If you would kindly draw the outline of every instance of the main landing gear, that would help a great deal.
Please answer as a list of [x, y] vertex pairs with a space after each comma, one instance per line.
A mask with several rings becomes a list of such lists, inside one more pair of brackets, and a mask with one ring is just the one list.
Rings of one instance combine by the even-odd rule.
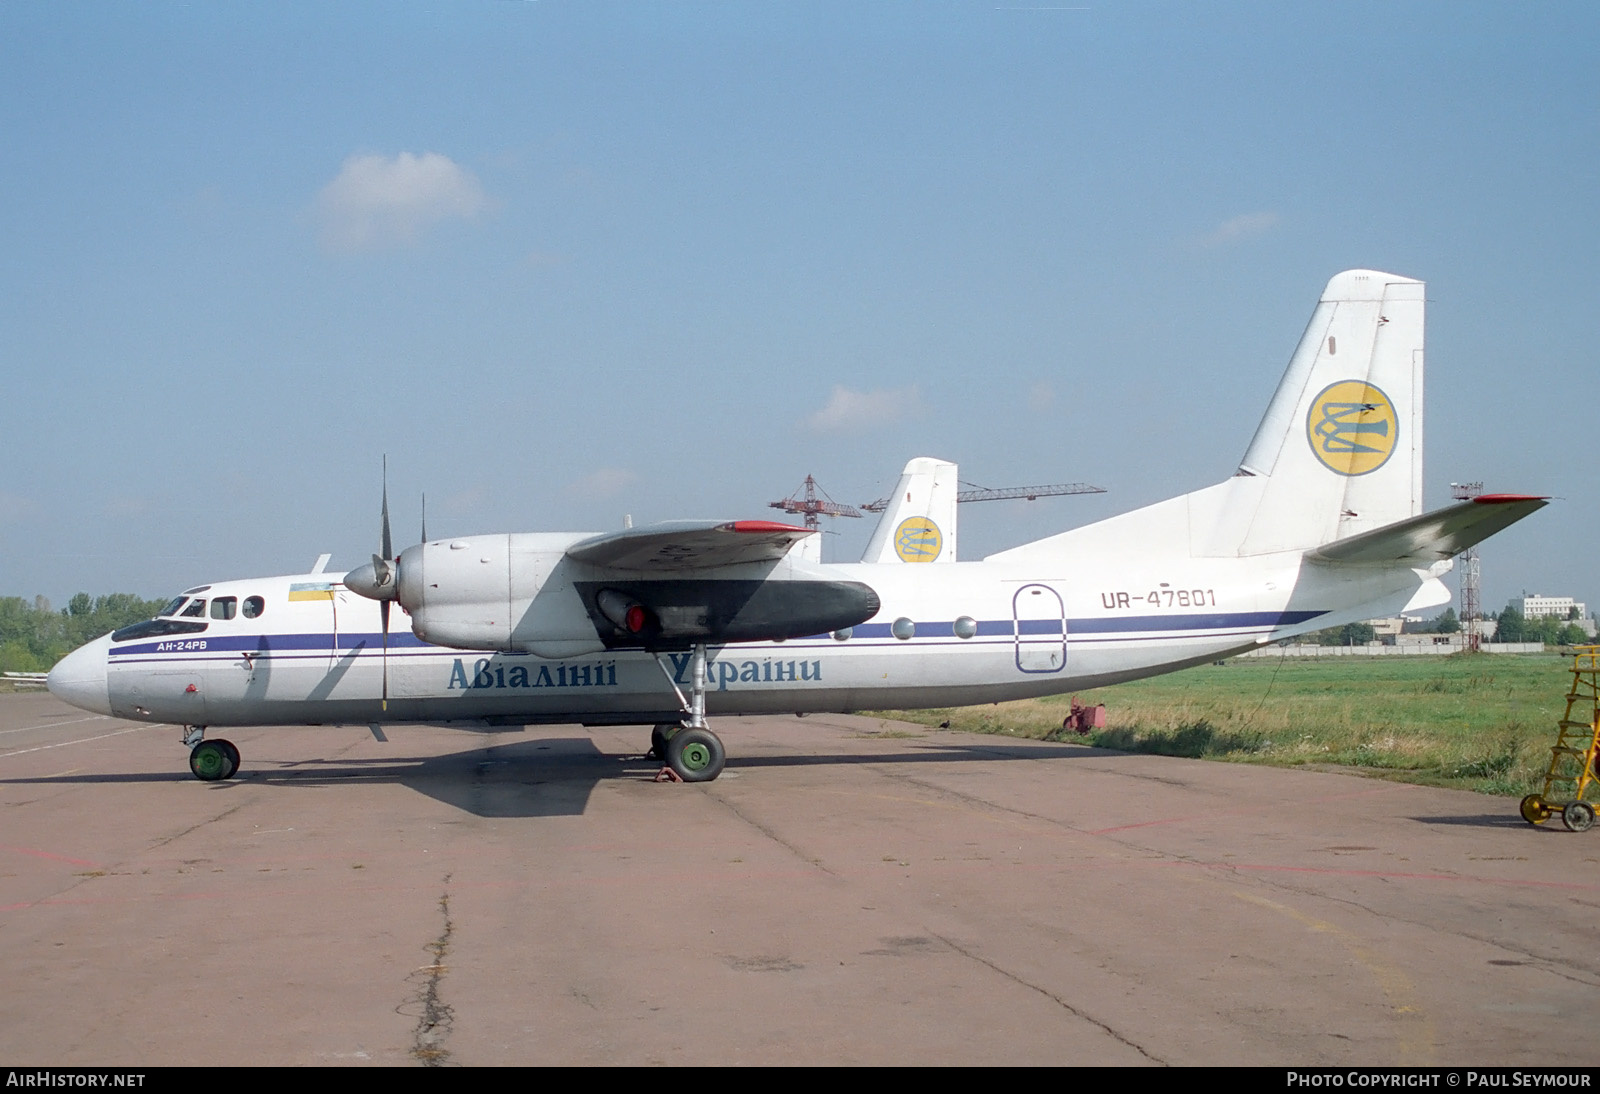
[[725, 767], [726, 753], [720, 738], [710, 730], [705, 718], [706, 646], [698, 643], [691, 653], [691, 693], [686, 699], [660, 653], [656, 655], [657, 663], [678, 697], [685, 716], [681, 723], [661, 723], [653, 727], [651, 755], [666, 764], [656, 778], [685, 782], [708, 782], [717, 778]]
[[191, 746], [189, 765], [194, 776], [203, 781], [218, 781], [232, 778], [238, 771], [241, 760], [240, 752], [234, 744], [224, 739], [204, 740], [205, 726], [191, 726], [184, 729], [183, 744]]

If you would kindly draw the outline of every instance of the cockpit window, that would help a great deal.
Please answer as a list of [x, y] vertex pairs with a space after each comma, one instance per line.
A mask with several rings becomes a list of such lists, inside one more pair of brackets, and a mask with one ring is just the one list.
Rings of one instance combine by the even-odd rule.
[[262, 615], [264, 611], [264, 599], [259, 596], [250, 596], [243, 601], [242, 614], [246, 619], [253, 619]]
[[186, 596], [182, 595], [176, 597], [159, 612], [157, 616], [170, 616], [175, 615], [180, 607], [186, 601]]
[[182, 613], [183, 617], [203, 617], [206, 605], [206, 600], [202, 598], [195, 598], [186, 606]]
[[237, 597], [216, 597], [211, 601], [210, 614], [212, 619], [227, 620], [234, 618], [237, 610]]
[[111, 638], [113, 642], [119, 642], [142, 638], [163, 637], [172, 635], [201, 633], [207, 629], [208, 623], [183, 619], [159, 618], [134, 624], [113, 632]]

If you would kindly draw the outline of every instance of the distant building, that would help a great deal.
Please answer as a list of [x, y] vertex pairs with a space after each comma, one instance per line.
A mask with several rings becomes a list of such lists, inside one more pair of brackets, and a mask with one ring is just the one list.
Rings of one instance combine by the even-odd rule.
[[1586, 604], [1569, 597], [1548, 596], [1536, 593], [1511, 599], [1509, 606], [1521, 612], [1525, 618], [1551, 618], [1576, 623], [1590, 638], [1594, 638], [1600, 631], [1597, 621], [1589, 615]]
[[1526, 618], [1554, 616], [1559, 619], [1584, 619], [1589, 615], [1586, 604], [1564, 596], [1547, 596], [1535, 593], [1512, 599], [1511, 604]]
[[1368, 621], [1374, 630], [1375, 637], [1381, 640], [1394, 638], [1402, 633], [1406, 622], [1414, 621], [1407, 617], [1398, 617], [1393, 617], [1374, 619]]

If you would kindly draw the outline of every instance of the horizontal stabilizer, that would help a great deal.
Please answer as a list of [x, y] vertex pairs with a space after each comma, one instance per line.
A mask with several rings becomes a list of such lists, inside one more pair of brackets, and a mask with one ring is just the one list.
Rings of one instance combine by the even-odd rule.
[[1430, 564], [1454, 556], [1545, 506], [1548, 498], [1527, 495], [1488, 494], [1439, 510], [1408, 518], [1365, 533], [1332, 542], [1307, 553], [1307, 558], [1330, 563], [1389, 563], [1413, 560], [1420, 564]]
[[622, 570], [655, 572], [697, 570], [748, 563], [770, 562], [784, 558], [797, 541], [816, 534], [813, 530], [767, 521], [681, 521], [665, 522], [613, 532], [583, 540], [567, 549], [566, 555], [578, 562]]

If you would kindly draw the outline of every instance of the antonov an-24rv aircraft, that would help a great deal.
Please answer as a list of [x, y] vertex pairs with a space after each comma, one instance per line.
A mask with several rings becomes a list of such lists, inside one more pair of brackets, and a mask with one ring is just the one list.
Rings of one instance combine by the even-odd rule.
[[[679, 779], [706, 782], [721, 773], [726, 754], [705, 715], [965, 705], [1086, 689], [1205, 663], [1314, 629], [1440, 605], [1450, 598], [1440, 579], [1454, 555], [1543, 506], [1544, 498], [1494, 494], [1422, 514], [1423, 282], [1357, 269], [1331, 279], [1235, 474], [1220, 484], [974, 561], [954, 562], [955, 465], [929, 459], [912, 460], [861, 564], [822, 564], [813, 532], [767, 521], [680, 521], [612, 532], [479, 535], [417, 543], [392, 558], [385, 502], [381, 555], [341, 577], [323, 572], [201, 585], [175, 597], [157, 618], [119, 630], [76, 650], [49, 672], [49, 690], [77, 707], [121, 718], [183, 725], [195, 775], [225, 780], [238, 770], [239, 750], [205, 730], [240, 725], [448, 723], [503, 725], [562, 723], [653, 725], [653, 749]], [[409, 618], [409, 629], [389, 628], [392, 604]]]

